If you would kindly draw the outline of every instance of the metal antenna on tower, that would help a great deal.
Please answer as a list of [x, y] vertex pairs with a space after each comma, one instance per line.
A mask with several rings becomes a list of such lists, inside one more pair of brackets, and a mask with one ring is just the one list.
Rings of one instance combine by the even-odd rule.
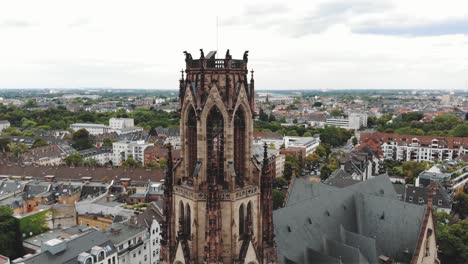
[[218, 17], [217, 15], [216, 18], [216, 52], [218, 52], [218, 46], [219, 32]]

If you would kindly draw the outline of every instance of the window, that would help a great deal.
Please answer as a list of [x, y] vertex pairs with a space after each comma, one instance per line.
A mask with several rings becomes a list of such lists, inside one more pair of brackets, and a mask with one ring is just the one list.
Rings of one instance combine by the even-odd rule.
[[133, 253], [133, 258], [136, 258], [136, 253]]
[[420, 197], [419, 197], [418, 201], [419, 203], [423, 203], [424, 201], [424, 199]]
[[241, 237], [243, 236], [245, 228], [244, 225], [244, 204], [241, 204], [240, 208], [239, 206], [239, 212], [238, 216], [239, 216], [238, 222], [239, 228], [239, 238], [242, 239]]
[[189, 176], [192, 177], [196, 166], [197, 160], [197, 120], [193, 106], [189, 106], [190, 110], [189, 108], [187, 118], [186, 138], [188, 142], [187, 146], [188, 148], [189, 162], [188, 160], [189, 172]]
[[440, 198], [438, 201], [438, 205], [441, 206], [442, 204], [442, 200]]
[[179, 204], [179, 225], [182, 229], [182, 233], [186, 233], [184, 232], [185, 226], [185, 210], [184, 205], [182, 201], [180, 201]]
[[413, 202], [413, 197], [411, 196], [409, 196], [409, 201], [412, 202]]
[[184, 231], [188, 238], [189, 240], [191, 236], [191, 210], [189, 204], [186, 204], [185, 224], [185, 226]]
[[236, 112], [234, 119], [234, 164], [236, 175], [236, 184], [243, 187], [244, 181], [243, 175], [245, 170], [245, 145], [246, 131], [245, 116], [242, 107], [239, 107]]
[[144, 261], [147, 261], [147, 255], [144, 255]]
[[207, 181], [210, 183], [216, 183], [224, 186], [224, 118], [222, 114], [217, 107], [213, 107], [210, 111], [206, 122], [207, 138], [207, 173], [208, 177]]

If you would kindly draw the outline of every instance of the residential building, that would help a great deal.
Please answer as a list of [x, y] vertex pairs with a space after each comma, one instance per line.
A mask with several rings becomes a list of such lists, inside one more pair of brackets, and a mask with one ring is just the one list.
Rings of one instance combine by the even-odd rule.
[[[393, 184], [399, 200], [409, 203], [421, 205], [427, 203], [429, 193], [430, 189], [427, 187], [410, 185], [406, 184]], [[433, 201], [433, 207], [438, 211], [444, 212], [450, 215], [452, 207], [452, 200], [449, 193], [447, 191], [440, 183], [437, 182], [434, 196], [432, 197]]]
[[132, 118], [110, 118], [109, 121], [109, 125], [111, 129], [116, 129], [129, 128], [134, 127], [134, 119]]
[[98, 165], [103, 165], [107, 164], [111, 161], [113, 160], [113, 151], [111, 147], [102, 147], [100, 148], [95, 148], [87, 149], [79, 151], [80, 154], [84, 161], [85, 160], [90, 160], [92, 159], [96, 161]]
[[75, 123], [71, 125], [70, 124], [70, 128], [75, 132], [81, 129], [86, 129], [89, 133], [91, 135], [97, 135], [107, 133], [109, 132], [109, 127], [103, 124], [99, 124], [81, 123]]
[[54, 264], [73, 263], [86, 264], [93, 263], [118, 264], [118, 257], [116, 248], [109, 238], [104, 234], [95, 229], [89, 229], [89, 231], [69, 237], [68, 239], [59, 238], [55, 238], [42, 242], [40, 251], [33, 254], [29, 254], [17, 259], [13, 260], [12, 263], [25, 264], [34, 264], [41, 263]]
[[74, 132], [80, 129], [85, 129], [92, 135], [98, 135], [115, 132], [119, 135], [126, 134], [143, 131], [143, 128], [134, 126], [134, 120], [130, 118], [109, 118], [109, 126], [102, 124], [78, 123], [72, 124], [70, 127]]
[[0, 120], [0, 132], [1, 132], [5, 129], [10, 127], [10, 122], [7, 120]]
[[122, 141], [113, 143], [113, 165], [118, 166], [124, 161], [128, 159], [130, 156], [137, 161], [141, 162], [143, 166], [145, 163], [145, 149], [150, 146], [155, 145], [151, 143], [147, 143], [142, 140], [138, 141]]
[[[158, 163], [163, 160], [167, 162], [168, 151], [167, 147], [157, 144], [159, 145], [149, 146], [144, 150], [144, 164], [153, 163]], [[175, 162], [181, 158], [181, 151], [180, 149], [176, 149], [172, 151], [172, 157], [174, 162]]]
[[363, 127], [367, 127], [367, 121], [368, 117], [367, 114], [363, 113], [350, 113], [347, 117], [339, 116], [338, 116], [327, 118], [325, 123], [326, 125], [335, 126], [347, 129], [351, 129], [355, 130], [359, 129]]
[[160, 264], [160, 247], [161, 237], [161, 226], [163, 222], [162, 211], [162, 202], [159, 207], [156, 202], [151, 202], [144, 212], [137, 216], [138, 225], [146, 228], [149, 234], [149, 242], [150, 240], [149, 247], [149, 264]]
[[458, 137], [442, 137], [432, 136], [410, 135], [403, 135], [391, 133], [361, 133], [360, 141], [377, 140], [380, 144], [383, 154], [383, 159], [387, 159], [403, 161], [427, 161], [431, 162], [444, 161], [449, 161], [468, 153], [468, 138]]
[[284, 145], [286, 150], [290, 148], [295, 149], [300, 149], [302, 150], [304, 155], [303, 157], [305, 157], [313, 153], [319, 145], [320, 143], [320, 138], [318, 134], [311, 137], [303, 137], [285, 136], [284, 139]]
[[284, 142], [283, 136], [275, 132], [254, 131], [253, 138], [254, 136], [254, 144], [257, 145], [263, 145], [263, 143], [267, 143], [270, 149], [271, 148], [280, 149]]
[[113, 222], [113, 216], [108, 216], [101, 214], [81, 214], [77, 216], [77, 220], [78, 224], [84, 226], [93, 227], [99, 230], [103, 230], [111, 226]]
[[151, 254], [150, 247], [150, 236], [146, 228], [138, 226], [136, 219], [131, 219], [129, 223], [115, 223], [110, 227], [101, 232], [114, 244], [118, 254], [118, 264], [131, 264], [135, 263], [142, 264], [150, 264], [150, 258]]
[[73, 153], [77, 151], [68, 145], [63, 144], [61, 145], [52, 145], [30, 149], [25, 153], [21, 155], [21, 158], [24, 164], [31, 164], [43, 166], [54, 166], [61, 165], [66, 157]]

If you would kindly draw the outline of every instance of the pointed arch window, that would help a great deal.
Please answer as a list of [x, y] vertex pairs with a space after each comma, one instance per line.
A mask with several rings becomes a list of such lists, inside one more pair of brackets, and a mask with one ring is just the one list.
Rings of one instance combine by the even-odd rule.
[[236, 184], [241, 187], [244, 185], [245, 165], [245, 150], [246, 126], [244, 110], [240, 106], [235, 113], [234, 120], [234, 164], [236, 175]]
[[191, 235], [191, 214], [190, 205], [188, 204], [186, 204], [185, 222], [185, 228], [184, 233], [186, 234], [188, 239], [190, 239]]
[[224, 118], [222, 114], [217, 107], [213, 107], [208, 115], [206, 123], [207, 139], [207, 181], [211, 183], [216, 183], [224, 186]]
[[239, 224], [239, 238], [242, 239], [244, 235], [245, 227], [245, 220], [244, 213], [245, 207], [244, 209], [244, 204], [241, 204], [240, 208], [239, 206], [239, 215], [238, 213], [239, 220], [238, 218]]
[[248, 236], [249, 233], [249, 229], [252, 225], [252, 203], [250, 200], [247, 206], [247, 211], [246, 224], [245, 232]]
[[184, 205], [182, 201], [180, 201], [179, 204], [179, 234], [184, 234], [185, 232], [185, 212], [184, 214], [185, 209]]
[[190, 108], [187, 116], [186, 125], [186, 133], [188, 153], [188, 163], [189, 169], [188, 173], [189, 173], [188, 177], [192, 177], [196, 166], [197, 158], [197, 121], [194, 108], [192, 106], [188, 107]]

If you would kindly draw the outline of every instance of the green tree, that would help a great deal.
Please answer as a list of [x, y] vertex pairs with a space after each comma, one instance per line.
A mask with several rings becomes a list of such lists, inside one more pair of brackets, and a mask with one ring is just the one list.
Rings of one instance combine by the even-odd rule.
[[322, 105], [322, 103], [318, 101], [316, 101], [315, 103], [314, 101], [313, 107], [321, 107]]
[[291, 163], [285, 163], [283, 174], [283, 176], [286, 180], [290, 181], [292, 177], [293, 173], [293, 168]]
[[344, 115], [344, 114], [343, 110], [339, 109], [335, 109], [331, 111], [330, 114], [332, 116], [340, 116]]
[[322, 180], [326, 180], [331, 174], [333, 171], [327, 166], [323, 166], [320, 170], [320, 177]]
[[321, 157], [326, 157], [331, 153], [331, 149], [325, 145], [321, 144], [316, 148], [315, 153], [316, 153]]
[[79, 152], [75, 152], [67, 156], [64, 160], [68, 167], [69, 166], [79, 166], [83, 163], [83, 159]]
[[19, 222], [13, 215], [13, 211], [8, 207], [4, 206], [0, 206], [0, 250], [1, 254], [13, 259], [23, 256], [23, 249], [21, 239], [21, 235], [20, 231]]
[[304, 133], [303, 136], [304, 137], [312, 137], [313, 136], [311, 132], [309, 131], [308, 131]]
[[10, 127], [5, 129], [4, 129], [2, 133], [3, 135], [18, 136], [22, 136], [22, 132], [16, 128], [14, 127]]
[[275, 210], [283, 206], [285, 198], [285, 195], [283, 191], [277, 189], [273, 189], [272, 192], [273, 205], [273, 209]]
[[266, 113], [265, 112], [262, 108], [260, 108], [259, 113], [259, 120], [266, 122], [268, 122], [268, 114]]
[[465, 219], [468, 215], [468, 194], [462, 192], [455, 195], [453, 202], [453, 208], [454, 212], [458, 214], [460, 218], [461, 219]]
[[74, 142], [72, 146], [76, 149], [79, 150], [81, 150], [93, 147], [92, 146], [92, 144], [90, 138], [89, 132], [85, 129], [80, 129], [73, 133], [72, 141], [73, 140]]
[[402, 120], [406, 122], [414, 121], [418, 121], [422, 119], [424, 116], [424, 114], [420, 112], [408, 112], [410, 113], [406, 113], [402, 114]]
[[272, 122], [276, 121], [276, 119], [274, 115], [272, 114], [270, 114], [268, 120], [268, 122]]
[[136, 168], [141, 167], [141, 163], [133, 158], [134, 157], [130, 155], [127, 159], [127, 160], [123, 161], [121, 166], [125, 168]]
[[103, 142], [102, 146], [105, 147], [112, 147], [114, 141], [113, 140], [109, 138], [105, 138], [103, 141]]
[[10, 151], [8, 146], [11, 142], [12, 141], [8, 138], [0, 138], [0, 151], [2, 152], [6, 152]]
[[21, 121], [21, 127], [24, 129], [29, 129], [33, 128], [38, 125], [37, 124], [35, 121], [25, 118], [24, 117]]
[[12, 142], [8, 144], [8, 148], [14, 155], [17, 160], [19, 160], [21, 154], [25, 153], [27, 151], [28, 147], [23, 143], [14, 143]]
[[441, 212], [436, 214], [437, 223], [436, 230], [436, 234], [437, 242], [439, 247], [438, 249], [440, 253], [441, 263], [468, 263], [468, 220], [464, 220], [460, 221], [454, 223], [452, 217], [445, 213]]
[[309, 154], [306, 158], [306, 165], [309, 167], [317, 166], [319, 164], [321, 157], [315, 152], [311, 154]]
[[353, 137], [352, 139], [352, 143], [355, 147], [358, 143], [358, 141], [356, 137]]
[[40, 139], [35, 140], [34, 144], [33, 142], [32, 148], [36, 148], [41, 147], [48, 146], [48, 142], [43, 139], [39, 138]]
[[97, 161], [98, 160], [96, 160], [92, 158], [88, 159], [82, 161], [84, 162], [82, 162], [84, 166], [89, 167], [97, 167], [99, 165]]
[[283, 188], [288, 186], [288, 182], [285, 178], [281, 177], [278, 177], [273, 180], [273, 187], [276, 188], [283, 189]]
[[468, 124], [458, 124], [454, 129], [450, 131], [450, 135], [452, 136], [459, 137], [468, 137]]
[[27, 109], [28, 108], [32, 108], [37, 107], [37, 103], [36, 100], [31, 100], [33, 99], [29, 100], [22, 106]]

